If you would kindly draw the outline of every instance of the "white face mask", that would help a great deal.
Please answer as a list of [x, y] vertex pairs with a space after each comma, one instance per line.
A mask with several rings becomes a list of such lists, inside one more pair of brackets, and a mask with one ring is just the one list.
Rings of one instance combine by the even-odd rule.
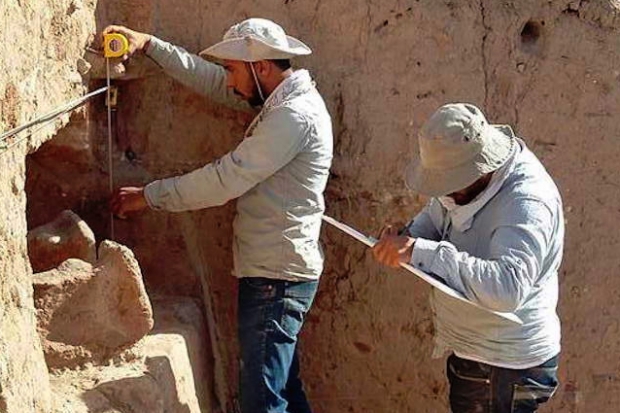
[[448, 196], [441, 196], [437, 198], [444, 208], [445, 208], [449, 211], [453, 211], [460, 207], [460, 206], [455, 203], [454, 199]]

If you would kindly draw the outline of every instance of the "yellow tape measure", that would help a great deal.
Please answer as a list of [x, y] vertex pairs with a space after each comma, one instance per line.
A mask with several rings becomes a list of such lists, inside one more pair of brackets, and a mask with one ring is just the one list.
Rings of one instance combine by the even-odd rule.
[[129, 42], [127, 38], [123, 35], [119, 33], [113, 33], [109, 34], [104, 34], [104, 57], [109, 58], [117, 58], [121, 57], [129, 52]]

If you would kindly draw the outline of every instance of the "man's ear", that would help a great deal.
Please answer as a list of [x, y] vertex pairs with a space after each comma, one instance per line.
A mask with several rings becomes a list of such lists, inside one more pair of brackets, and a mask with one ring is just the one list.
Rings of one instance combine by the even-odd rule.
[[273, 63], [267, 60], [262, 60], [255, 63], [255, 69], [258, 75], [262, 77], [266, 77], [270, 75], [273, 70]]

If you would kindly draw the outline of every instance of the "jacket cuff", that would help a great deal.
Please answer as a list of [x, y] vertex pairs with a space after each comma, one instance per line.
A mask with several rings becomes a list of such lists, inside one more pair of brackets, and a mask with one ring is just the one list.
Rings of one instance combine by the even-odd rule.
[[421, 238], [416, 238], [413, 249], [410, 263], [415, 267], [426, 272], [431, 272], [432, 265], [439, 246], [439, 242], [434, 241]]
[[159, 210], [163, 209], [159, 206], [159, 194], [161, 185], [161, 181], [153, 181], [145, 186], [144, 191], [144, 196], [147, 203], [150, 208], [155, 210]]

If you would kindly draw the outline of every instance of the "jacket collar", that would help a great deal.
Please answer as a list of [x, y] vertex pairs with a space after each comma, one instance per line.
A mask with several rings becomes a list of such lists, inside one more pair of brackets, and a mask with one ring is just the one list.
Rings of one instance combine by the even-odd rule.
[[471, 228], [475, 215], [498, 193], [507, 179], [515, 168], [518, 157], [521, 151], [521, 145], [517, 145], [513, 148], [513, 152], [506, 164], [495, 171], [487, 188], [481, 193], [470, 203], [466, 205], [446, 205], [447, 197], [439, 197], [438, 200], [446, 210], [453, 227], [460, 232], [465, 232]]
[[304, 69], [300, 69], [295, 71], [280, 83], [267, 98], [260, 112], [251, 123], [245, 133], [245, 137], [250, 136], [259, 122], [268, 114], [276, 108], [284, 106], [295, 98], [311, 91], [316, 86], [308, 71]]

